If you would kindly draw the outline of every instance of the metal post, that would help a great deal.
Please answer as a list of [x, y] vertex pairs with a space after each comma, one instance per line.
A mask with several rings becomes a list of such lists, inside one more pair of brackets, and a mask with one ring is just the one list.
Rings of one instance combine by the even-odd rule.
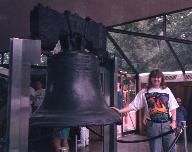
[[186, 126], [187, 128], [186, 123], [186, 121], [182, 121], [181, 123], [182, 123], [184, 131], [184, 146], [185, 152], [188, 152], [187, 141]]
[[177, 135], [170, 146], [169, 150], [167, 151], [170, 152], [171, 152], [179, 138], [183, 131], [183, 127], [182, 129], [181, 127]]
[[24, 39], [12, 38], [10, 41], [10, 51], [9, 81], [8, 104], [8, 131], [7, 129], [8, 144], [7, 151], [12, 152], [27, 152], [28, 150], [28, 139], [29, 119], [29, 97], [30, 75], [30, 70], [31, 64], [36, 64], [40, 63], [41, 45], [41, 44], [40, 40], [30, 40]]
[[[100, 72], [101, 72], [103, 76], [103, 80], [102, 84], [103, 88], [103, 92], [106, 102], [109, 106], [113, 106], [116, 105], [117, 100], [115, 101], [117, 95], [116, 94], [116, 88], [115, 90], [116, 84], [115, 86], [116, 80], [115, 82], [116, 77], [114, 77], [114, 73], [116, 68], [114, 66], [118, 64], [115, 64], [115, 58], [112, 60], [110, 60], [108, 61], [109, 65], [103, 68], [100, 68]], [[112, 124], [113, 125], [104, 126], [102, 127], [103, 137], [103, 152], [116, 152], [117, 150], [116, 133], [117, 132], [116, 125]]]
[[[116, 138], [114, 137], [116, 133], [115, 131], [116, 125], [106, 125], [108, 126], [104, 126], [102, 127], [103, 131], [102, 129], [103, 135], [103, 152], [116, 152], [116, 140], [115, 140]], [[114, 93], [114, 89], [110, 89], [114, 87], [113, 80], [110, 79], [113, 79], [113, 76], [110, 75], [114, 75], [109, 71], [112, 69], [101, 68], [101, 70], [103, 74], [103, 92], [106, 102], [110, 107], [111, 105], [110, 103], [113, 99]], [[113, 66], [112, 64], [111, 66]]]
[[110, 141], [110, 126], [104, 126], [102, 127], [103, 137], [102, 142], [103, 140], [102, 144], [103, 150], [102, 152], [110, 152], [110, 145], [109, 147], [110, 143], [109, 145]]
[[77, 152], [77, 151], [78, 141], [77, 143], [78, 139], [78, 135], [76, 133], [75, 138], [75, 152]]
[[110, 151], [108, 152], [117, 152], [117, 140], [116, 142], [117, 136], [117, 127], [115, 123], [114, 125], [110, 125], [110, 141], [109, 145], [110, 147]]
[[[111, 96], [111, 106], [116, 106], [117, 108], [117, 87], [116, 89], [117, 85], [116, 86], [117, 82], [117, 76], [118, 68], [117, 59], [116, 56], [113, 60], [112, 65], [111, 63], [112, 68], [110, 74], [111, 74], [110, 78], [111, 76], [111, 94], [110, 92]], [[117, 141], [116, 143], [117, 135], [117, 125], [115, 124], [111, 125], [110, 126], [110, 144], [109, 142], [110, 148], [110, 152], [117, 152]]]

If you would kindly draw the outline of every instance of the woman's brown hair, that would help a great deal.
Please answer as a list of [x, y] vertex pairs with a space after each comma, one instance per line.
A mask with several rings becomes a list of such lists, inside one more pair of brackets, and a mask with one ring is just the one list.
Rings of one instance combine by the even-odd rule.
[[161, 81], [160, 85], [163, 90], [164, 88], [165, 90], [166, 86], [163, 73], [162, 74], [161, 70], [157, 69], [153, 70], [152, 70], [149, 75], [148, 81], [147, 92], [151, 87], [152, 89], [153, 85], [151, 79], [152, 78], [157, 77], [161, 77]]

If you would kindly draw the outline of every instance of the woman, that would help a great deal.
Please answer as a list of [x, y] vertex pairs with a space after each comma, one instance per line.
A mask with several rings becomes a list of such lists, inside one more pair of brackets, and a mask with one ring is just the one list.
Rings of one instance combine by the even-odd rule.
[[[176, 109], [178, 106], [177, 102], [171, 91], [168, 87], [165, 86], [163, 73], [159, 70], [157, 69], [150, 72], [148, 82], [148, 87], [144, 89], [143, 89], [138, 93], [133, 101], [128, 105], [125, 108], [119, 109], [112, 107], [115, 110], [120, 113], [123, 113], [132, 111], [136, 111], [143, 108], [145, 109], [146, 126], [148, 138], [156, 136], [165, 132], [170, 131], [171, 128], [174, 129], [176, 128]], [[149, 142], [150, 146], [150, 151], [153, 152], [161, 152], [162, 147], [165, 152], [168, 151], [175, 137], [174, 134], [170, 134], [154, 140], [150, 140]], [[175, 147], [174, 147], [171, 152], [175, 152]]]

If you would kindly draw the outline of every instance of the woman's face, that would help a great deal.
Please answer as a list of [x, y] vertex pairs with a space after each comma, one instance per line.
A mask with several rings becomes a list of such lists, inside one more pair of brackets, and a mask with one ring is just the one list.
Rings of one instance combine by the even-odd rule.
[[152, 84], [154, 88], [159, 88], [162, 80], [162, 78], [157, 76], [158, 77], [152, 77], [151, 80]]

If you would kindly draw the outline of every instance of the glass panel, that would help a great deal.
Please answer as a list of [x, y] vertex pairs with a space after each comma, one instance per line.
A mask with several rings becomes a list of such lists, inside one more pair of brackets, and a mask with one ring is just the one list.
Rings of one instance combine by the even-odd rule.
[[192, 70], [192, 45], [185, 44], [175, 43], [171, 43], [172, 46], [180, 61], [186, 71], [188, 70], [188, 71]]
[[127, 30], [127, 31], [138, 32], [148, 34], [158, 35], [162, 32], [163, 24], [163, 18], [161, 15], [160, 17], [156, 17], [140, 21], [132, 23], [127, 24], [125, 25], [113, 27], [116, 29]]
[[[133, 71], [129, 65], [127, 63], [121, 56], [112, 43], [108, 38], [107, 41], [107, 51], [108, 51], [110, 56], [113, 58], [115, 56], [116, 56], [118, 61], [117, 62], [119, 71], [120, 70], [122, 70], [127, 71], [131, 73], [133, 73]], [[113, 35], [113, 34], [114, 33], [110, 34]], [[114, 35], [115, 37], [115, 34]]]
[[159, 68], [163, 71], [175, 71], [180, 70], [180, 67], [179, 67], [177, 62], [170, 50], [167, 46], [166, 42], [158, 40], [146, 38], [131, 36], [123, 34], [114, 34], [113, 32], [113, 37], [121, 48], [128, 59], [132, 62], [133, 66], [137, 69], [139, 73], [148, 72], [152, 70], [152, 69]]
[[192, 40], [192, 23], [191, 25], [192, 17], [192, 10], [186, 10], [188, 11], [179, 12], [181, 13], [176, 13], [169, 15], [167, 15], [167, 36], [183, 39], [190, 40]]

